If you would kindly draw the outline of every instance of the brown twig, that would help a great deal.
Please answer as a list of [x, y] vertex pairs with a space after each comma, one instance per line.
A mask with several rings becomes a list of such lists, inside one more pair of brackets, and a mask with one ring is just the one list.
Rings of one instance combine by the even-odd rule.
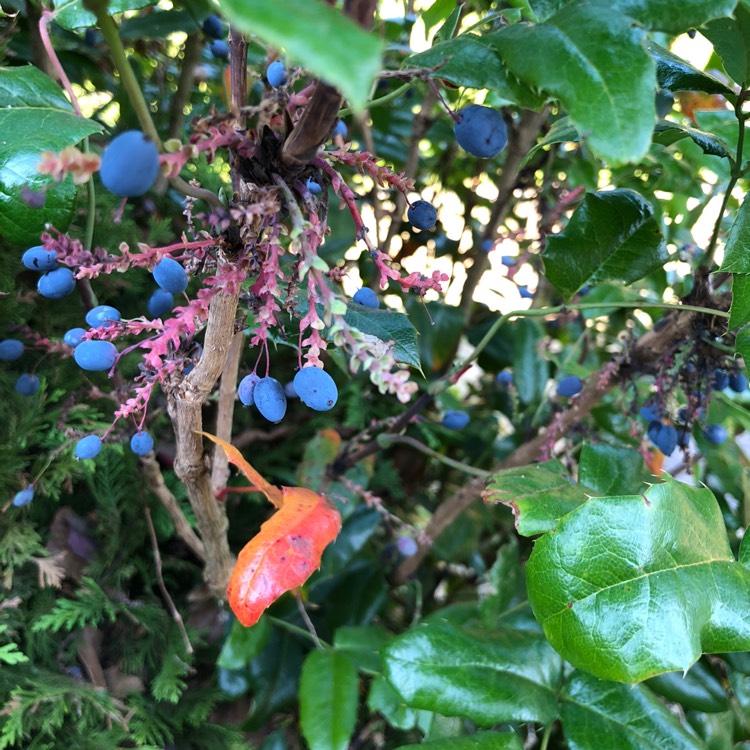
[[[218, 404], [214, 434], [226, 442], [231, 442], [233, 417], [236, 400], [237, 379], [243, 344], [246, 337], [240, 332], [234, 335], [221, 376], [218, 399]], [[229, 478], [229, 462], [225, 452], [217, 445], [214, 449], [212, 456], [212, 463], [211, 482], [214, 494], [225, 487]]]
[[166, 510], [174, 525], [176, 534], [203, 563], [206, 558], [206, 553], [203, 543], [193, 530], [183, 513], [177, 500], [166, 485], [160, 468], [152, 452], [140, 459], [143, 475], [149, 488]]
[[473, 264], [467, 271], [467, 275], [462, 292], [461, 305], [468, 321], [474, 309], [473, 294], [482, 276], [489, 266], [489, 261], [486, 253], [481, 252], [481, 240], [492, 239], [510, 211], [519, 168], [525, 156], [535, 141], [547, 117], [548, 111], [546, 106], [541, 112], [524, 111], [517, 125], [510, 129], [508, 147], [502, 172], [497, 184], [498, 194], [490, 218], [480, 239], [480, 245], [472, 254]]
[[185, 115], [184, 110], [193, 92], [196, 68], [200, 62], [203, 46], [203, 39], [201, 34], [197, 32], [187, 35], [182, 49], [183, 57], [177, 87], [169, 106], [168, 133], [168, 138], [180, 138]]
[[[614, 366], [610, 363], [590, 377], [584, 389], [567, 410], [558, 415], [553, 424], [554, 434], [550, 434], [549, 430], [540, 432], [531, 440], [520, 446], [504, 460], [491, 469], [491, 474], [504, 469], [528, 465], [538, 460], [544, 448], [560, 436], [565, 434], [582, 421], [601, 400], [604, 395], [618, 384], [625, 373], [625, 359]], [[657, 361], [672, 345], [675, 340], [688, 338], [691, 334], [691, 326], [696, 316], [695, 312], [678, 312], [668, 316], [664, 325], [657, 331], [648, 331], [634, 346], [628, 362], [633, 367]], [[481, 496], [486, 480], [479, 477], [472, 480], [438, 506], [425, 530], [426, 536], [433, 541], [454, 522], [457, 517]], [[421, 542], [417, 554], [402, 561], [394, 576], [396, 583], [403, 583], [415, 572], [430, 549], [431, 542]]]
[[206, 551], [206, 565], [203, 576], [216, 597], [223, 599], [233, 564], [227, 538], [228, 522], [224, 508], [217, 503], [213, 493], [207, 457], [204, 452], [200, 433], [203, 428], [202, 406], [221, 374], [234, 334], [234, 326], [238, 297], [219, 293], [211, 301], [202, 357], [190, 374], [168, 392], [168, 409], [175, 432], [177, 450], [174, 465], [175, 472], [184, 484], [196, 517]]
[[167, 604], [169, 610], [180, 631], [183, 638], [183, 642], [187, 653], [192, 654], [193, 649], [181, 615], [177, 609], [167, 589], [163, 579], [162, 570], [162, 562], [158, 546], [158, 542], [153, 524], [149, 506], [144, 506], [144, 513], [146, 520], [152, 545], [157, 579], [160, 590]]

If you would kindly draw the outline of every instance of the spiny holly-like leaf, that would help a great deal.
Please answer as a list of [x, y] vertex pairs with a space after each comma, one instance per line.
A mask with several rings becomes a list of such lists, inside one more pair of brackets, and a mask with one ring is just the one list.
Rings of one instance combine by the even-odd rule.
[[701, 91], [707, 93], [716, 93], [734, 99], [734, 92], [716, 78], [696, 68], [689, 63], [652, 41], [648, 41], [646, 47], [656, 63], [657, 81], [660, 88], [669, 91]]
[[551, 645], [570, 663], [603, 679], [637, 682], [661, 673], [689, 668], [703, 653], [742, 651], [750, 649], [750, 571], [747, 566], [749, 545], [740, 550], [740, 563], [732, 555], [720, 508], [709, 489], [690, 487], [672, 480], [649, 488], [643, 495], [594, 498], [561, 519], [554, 531], [537, 540], [526, 570], [530, 604]]
[[732, 154], [729, 146], [714, 134], [669, 121], [664, 121], [657, 124], [654, 131], [654, 142], [667, 146], [686, 137], [691, 138], [702, 150], [705, 154], [717, 156], [724, 158], [730, 158]]
[[587, 283], [612, 279], [629, 283], [644, 277], [663, 265], [668, 257], [668, 251], [651, 204], [637, 192], [625, 188], [587, 194], [572, 216], [564, 232], [548, 238], [544, 259], [547, 277], [567, 298]]
[[483, 494], [484, 502], [495, 503], [503, 503], [512, 509], [519, 534], [530, 536], [545, 532], [554, 528], [559, 518], [585, 503], [594, 492], [588, 489], [572, 483], [561, 462], [555, 459], [549, 461], [527, 466], [504, 470], [494, 474]]
[[305, 488], [276, 487], [267, 482], [242, 456], [231, 444], [207, 433], [201, 433], [222, 447], [227, 456], [279, 510], [262, 525], [259, 532], [240, 552], [228, 586], [228, 597], [230, 606], [240, 622], [247, 627], [254, 625], [268, 606], [285, 593], [302, 585], [319, 566], [323, 551], [337, 536], [341, 528], [341, 518], [335, 506], [325, 497]]
[[[70, 179], [50, 186], [50, 178], [40, 173], [37, 168], [42, 152], [46, 150], [58, 151], [78, 143], [87, 136], [101, 130], [101, 126], [93, 121], [76, 116], [70, 104], [54, 81], [33, 66], [0, 69], [0, 191], [0, 234], [6, 242], [20, 245], [37, 243], [46, 223], [53, 223], [58, 230], [65, 230], [70, 222], [77, 189]], [[36, 191], [47, 187], [45, 204], [42, 208], [32, 209], [23, 200], [24, 187]]]

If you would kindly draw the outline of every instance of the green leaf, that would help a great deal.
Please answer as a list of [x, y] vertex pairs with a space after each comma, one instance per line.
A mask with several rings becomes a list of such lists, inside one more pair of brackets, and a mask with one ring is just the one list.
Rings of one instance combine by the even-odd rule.
[[652, 41], [647, 41], [646, 47], [656, 64], [656, 74], [659, 88], [669, 91], [699, 91], [720, 94], [733, 100], [735, 96], [733, 91], [720, 81], [711, 75], [699, 70], [686, 61], [678, 57], [668, 50]]
[[712, 713], [722, 712], [729, 709], [729, 702], [728, 697], [718, 678], [702, 661], [697, 661], [687, 673], [679, 672], [671, 672], [660, 675], [651, 679], [646, 683], [651, 690], [673, 702], [682, 704], [683, 708]]
[[734, 273], [732, 280], [732, 301], [730, 309], [729, 328], [734, 328], [745, 325], [750, 322], [750, 274], [740, 273]]
[[725, 245], [724, 258], [720, 271], [724, 272], [745, 274], [750, 273], [750, 197], [746, 196], [736, 213], [735, 218]]
[[669, 709], [644, 686], [628, 686], [597, 680], [588, 675], [575, 671], [568, 680], [563, 692], [561, 712], [563, 728], [570, 750], [600, 750], [604, 748], [620, 748], [630, 750], [652, 750], [657, 747], [661, 750], [705, 750], [703, 743], [683, 727]]
[[413, 729], [417, 724], [419, 711], [407, 706], [383, 675], [377, 675], [372, 681], [367, 699], [367, 706], [371, 712], [377, 712], [383, 715], [391, 726], [403, 730]]
[[548, 379], [548, 364], [545, 358], [539, 356], [539, 348], [544, 337], [544, 332], [541, 326], [536, 321], [521, 319], [515, 321], [506, 329], [512, 337], [514, 382], [520, 400], [525, 404], [533, 403], [542, 398]]
[[738, 331], [736, 335], [735, 348], [738, 355], [741, 356], [746, 363], [750, 363], [750, 327], [746, 326]]
[[346, 652], [352, 657], [359, 668], [368, 670], [372, 672], [379, 672], [383, 669], [379, 651], [391, 640], [392, 635], [382, 627], [375, 625], [365, 625], [361, 626], [342, 626], [336, 629], [334, 636], [334, 647], [339, 652]]
[[526, 568], [530, 604], [550, 643], [570, 663], [603, 679], [636, 682], [661, 673], [689, 668], [703, 652], [741, 651], [750, 648], [750, 571], [733, 559], [720, 510], [710, 489], [694, 488], [672, 481], [652, 486], [642, 495], [593, 499], [562, 519], [555, 530], [537, 541]]
[[312, 750], [346, 750], [355, 727], [359, 693], [359, 683], [355, 663], [345, 654], [331, 650], [321, 651], [315, 650], [308, 655], [303, 665], [300, 680], [300, 721], [303, 735]]
[[547, 278], [568, 298], [587, 283], [597, 283], [604, 280], [618, 280], [628, 284], [646, 276], [662, 266], [668, 258], [668, 250], [650, 203], [639, 194], [629, 189], [618, 189], [587, 194], [572, 216], [564, 232], [548, 238], [544, 259]]
[[436, 0], [421, 13], [421, 18], [425, 28], [425, 34], [428, 35], [433, 28], [448, 18], [457, 6], [456, 0]]
[[423, 748], [427, 750], [522, 750], [523, 746], [518, 736], [509, 733], [479, 732], [471, 736], [465, 737], [451, 737], [426, 741], [419, 744], [400, 745], [396, 750], [418, 750]]
[[733, 155], [728, 145], [714, 134], [669, 121], [661, 121], [655, 126], [654, 135], [654, 142], [664, 145], [669, 145], [687, 137], [691, 138], [702, 150], [705, 154], [730, 159]]
[[44, 150], [58, 151], [77, 143], [90, 134], [100, 131], [101, 127], [92, 121], [77, 117], [59, 87], [49, 78], [36, 68], [35, 67], [0, 68], [0, 159], [0, 235], [9, 243], [20, 245], [37, 244], [46, 224], [50, 223], [63, 232], [70, 222], [77, 189], [69, 178], [47, 189], [44, 208], [32, 209], [22, 199], [22, 192], [25, 187], [35, 191], [50, 184], [49, 178], [36, 170]]
[[517, 532], [524, 536], [531, 536], [549, 531], [554, 528], [560, 518], [574, 510], [587, 501], [592, 493], [579, 485], [573, 484], [563, 466], [557, 459], [536, 464], [499, 471], [493, 475], [482, 495], [485, 502], [502, 503], [509, 506], [513, 510]]
[[750, 9], [741, 3], [736, 6], [733, 18], [723, 18], [714, 20], [704, 26], [701, 31], [712, 43], [715, 51], [721, 59], [725, 71], [733, 80], [739, 84], [750, 82]]
[[[541, 25], [516, 24], [485, 37], [499, 52], [510, 71], [531, 88], [541, 90], [562, 103], [578, 131], [597, 154], [614, 166], [639, 160], [648, 152], [655, 115], [654, 95], [655, 83], [655, 65], [643, 48], [644, 30], [610, 9], [575, 5], [565, 8]], [[529, 54], [529, 50], [543, 50], [544, 54]]]
[[267, 644], [271, 633], [271, 627], [267, 618], [263, 615], [253, 628], [245, 627], [235, 620], [223, 645], [217, 661], [218, 667], [230, 670], [240, 670], [251, 662]]
[[520, 169], [530, 162], [539, 151], [549, 145], [566, 142], [577, 142], [579, 139], [579, 134], [569, 117], [563, 117], [553, 123], [546, 135], [531, 148], [522, 161]]
[[594, 445], [586, 443], [582, 449], [579, 465], [579, 481], [581, 485], [594, 490], [593, 494], [604, 496], [638, 492], [644, 483], [653, 483], [653, 477], [647, 468], [640, 452], [634, 449], [620, 446]]
[[688, 0], [603, 0], [603, 5], [635, 19], [650, 29], [677, 34], [691, 28], [696, 28], [713, 19], [731, 15], [735, 7], [737, 0]]
[[437, 67], [432, 76], [448, 81], [458, 86], [480, 89], [489, 89], [501, 100], [506, 103], [514, 103], [529, 109], [539, 109], [545, 101], [527, 86], [518, 81], [505, 66], [494, 48], [487, 43], [487, 37], [466, 34], [435, 45], [430, 49], [407, 58], [403, 65], [410, 67]]
[[480, 726], [487, 726], [506, 721], [531, 721], [547, 723], [555, 718], [558, 712], [555, 691], [561, 676], [562, 662], [539, 634], [527, 631], [503, 630], [473, 632], [459, 629], [445, 621], [420, 626], [395, 639], [383, 652], [385, 676], [409, 706], [426, 709], [450, 716], [466, 717]]
[[[221, 10], [237, 28], [285, 51], [290, 62], [301, 66], [340, 90], [355, 110], [361, 111], [365, 107], [374, 80], [381, 67], [381, 42], [375, 34], [364, 30], [336, 9], [319, 0], [254, 0], [250, 4], [244, 0], [223, 0]], [[352, 64], [353, 51], [356, 51], [356, 64]]]
[[16, 643], [13, 642], [0, 645], [0, 664], [15, 665], [29, 662], [29, 658], [21, 651], [19, 649]]
[[[54, 4], [56, 9], [55, 22], [66, 29], [71, 30], [96, 26], [96, 16], [84, 8], [83, 0], [63, 0]], [[114, 15], [128, 11], [141, 9], [155, 4], [155, 0], [110, 0], [107, 10], [110, 15]]]
[[356, 328], [366, 335], [373, 336], [386, 343], [390, 341], [394, 341], [394, 355], [397, 361], [421, 370], [421, 366], [417, 344], [417, 332], [407, 316], [401, 313], [390, 310], [368, 308], [354, 303], [349, 303], [345, 317], [345, 321], [351, 326]]
[[487, 628], [494, 627], [500, 614], [506, 610], [515, 592], [519, 576], [519, 552], [517, 543], [513, 541], [500, 547], [495, 561], [483, 580], [480, 584], [478, 592], [480, 600], [479, 609], [482, 621]]

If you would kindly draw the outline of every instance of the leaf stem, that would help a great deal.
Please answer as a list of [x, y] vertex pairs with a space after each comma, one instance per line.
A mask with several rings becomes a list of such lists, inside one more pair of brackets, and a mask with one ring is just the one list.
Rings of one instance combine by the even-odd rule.
[[545, 728], [539, 750], [547, 750], [551, 733], [554, 723], [550, 722]]
[[378, 438], [378, 442], [384, 447], [396, 443], [407, 445], [414, 448], [426, 455], [431, 457], [444, 464], [460, 471], [474, 476], [485, 477], [489, 477], [491, 473], [484, 470], [479, 469], [464, 463], [450, 458], [432, 449], [415, 439], [407, 436], [393, 435], [384, 434]]
[[[380, 106], [389, 102], [396, 98], [410, 88], [411, 83], [406, 83], [393, 91], [381, 97], [372, 100], [366, 104], [366, 109], [370, 109], [374, 107]], [[342, 108], [338, 114], [339, 118], [351, 115], [355, 111], [351, 108]]]
[[268, 615], [269, 622], [295, 635], [301, 636], [305, 639], [314, 643], [318, 647], [323, 646], [330, 649], [332, 645], [319, 638], [318, 638], [316, 642], [311, 632], [292, 623], [287, 622], [286, 620]]

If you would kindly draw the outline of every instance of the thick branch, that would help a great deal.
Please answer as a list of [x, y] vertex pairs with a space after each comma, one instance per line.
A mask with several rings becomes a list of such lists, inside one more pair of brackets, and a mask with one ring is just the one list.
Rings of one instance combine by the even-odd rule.
[[[561, 413], [550, 427], [519, 447], [504, 460], [491, 469], [492, 473], [505, 469], [528, 465], [538, 460], [544, 446], [570, 431], [586, 417], [601, 400], [603, 396], [620, 382], [625, 366], [624, 360], [614, 372], [611, 363], [589, 378], [583, 390], [567, 410]], [[631, 353], [630, 364], [652, 363], [662, 357], [677, 341], [691, 336], [691, 326], [697, 314], [692, 312], [678, 312], [667, 317], [665, 324], [657, 330], [649, 331], [639, 340]], [[454, 522], [457, 517], [481, 496], [486, 480], [479, 477], [470, 481], [437, 508], [425, 530], [427, 538], [433, 541]], [[416, 571], [430, 548], [430, 543], [421, 545], [414, 556], [405, 559], [396, 571], [395, 580], [401, 584]], [[554, 435], [550, 434], [549, 429], [554, 429]]]
[[203, 428], [202, 406], [221, 374], [234, 334], [234, 321], [239, 298], [219, 293], [211, 301], [202, 357], [190, 374], [169, 393], [169, 412], [175, 432], [177, 451], [174, 467], [177, 475], [184, 484], [196, 517], [206, 551], [205, 580], [216, 596], [223, 599], [233, 563], [227, 540], [228, 523], [224, 507], [217, 502], [213, 493], [207, 457], [204, 453], [201, 432]]

